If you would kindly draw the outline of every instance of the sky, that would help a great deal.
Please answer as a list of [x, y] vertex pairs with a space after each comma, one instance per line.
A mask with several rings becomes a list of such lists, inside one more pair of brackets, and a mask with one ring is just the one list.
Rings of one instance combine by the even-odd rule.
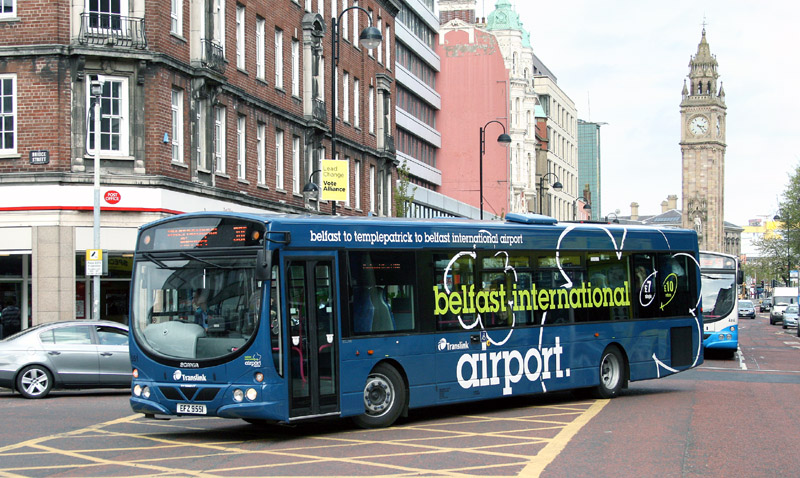
[[[705, 21], [706, 36], [712, 54], [716, 56], [727, 108], [727, 128], [725, 162], [725, 220], [743, 226], [751, 219], [771, 219], [778, 211], [778, 204], [791, 176], [800, 166], [800, 65], [797, 55], [800, 6], [792, 2], [696, 1], [645, 2], [628, 0], [606, 2], [574, 0], [553, 1], [511, 0], [530, 35], [534, 53], [556, 76], [559, 86], [574, 102], [581, 120], [609, 123], [601, 128], [601, 186], [602, 216], [617, 210], [622, 217], [630, 214], [630, 203], [638, 202], [640, 215], [661, 213], [660, 204], [671, 194], [681, 197], [680, 106], [683, 84], [688, 74], [690, 57], [696, 54]], [[495, 0], [477, 0], [478, 16], [485, 5], [487, 15], [494, 8]]]

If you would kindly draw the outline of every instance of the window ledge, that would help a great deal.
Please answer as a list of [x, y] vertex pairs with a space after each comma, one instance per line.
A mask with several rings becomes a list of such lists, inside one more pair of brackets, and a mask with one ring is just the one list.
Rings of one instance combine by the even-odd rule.
[[[122, 155], [116, 156], [104, 155], [102, 152], [99, 159], [103, 160], [107, 160], [128, 161], [134, 161], [137, 159], [133, 156]], [[84, 155], [84, 160], [94, 160], [94, 154]]]

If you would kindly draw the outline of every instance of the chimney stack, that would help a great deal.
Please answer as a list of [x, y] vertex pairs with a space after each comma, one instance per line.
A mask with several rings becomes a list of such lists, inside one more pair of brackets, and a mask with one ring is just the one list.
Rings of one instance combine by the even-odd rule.
[[632, 202], [630, 206], [631, 208], [631, 214], [630, 219], [634, 221], [637, 221], [639, 217], [639, 204], [636, 202]]
[[661, 202], [661, 213], [664, 213], [668, 211], [668, 202], [665, 200]]
[[668, 203], [668, 207], [670, 210], [673, 209], [677, 209], [677, 199], [678, 199], [677, 195], [669, 195], [667, 198]]

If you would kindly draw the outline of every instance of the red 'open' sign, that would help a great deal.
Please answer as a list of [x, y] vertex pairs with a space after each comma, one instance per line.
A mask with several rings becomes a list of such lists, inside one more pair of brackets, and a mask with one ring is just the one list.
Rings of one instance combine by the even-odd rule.
[[104, 200], [108, 203], [113, 205], [119, 203], [121, 199], [121, 196], [119, 192], [112, 190], [110, 190], [106, 192], [104, 196]]

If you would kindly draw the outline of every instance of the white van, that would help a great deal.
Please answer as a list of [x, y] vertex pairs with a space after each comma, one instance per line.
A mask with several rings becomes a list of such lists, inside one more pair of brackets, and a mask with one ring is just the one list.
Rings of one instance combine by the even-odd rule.
[[791, 304], [798, 304], [798, 287], [775, 287], [773, 291], [772, 304], [770, 311], [770, 324], [773, 325], [783, 321], [783, 313], [787, 306]]

